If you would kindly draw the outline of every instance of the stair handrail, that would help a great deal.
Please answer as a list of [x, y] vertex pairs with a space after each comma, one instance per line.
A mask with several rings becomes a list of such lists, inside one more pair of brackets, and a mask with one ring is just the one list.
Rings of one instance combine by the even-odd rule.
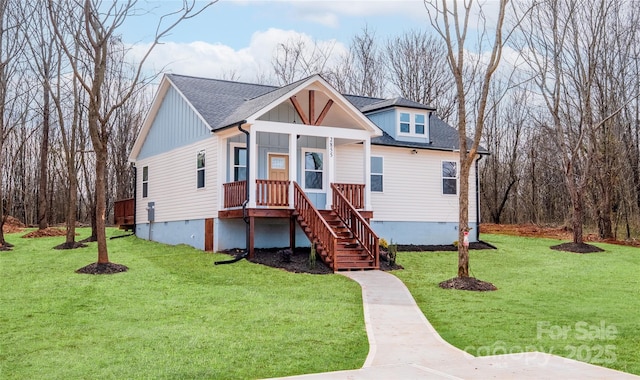
[[294, 180], [294, 209], [311, 230], [313, 237], [310, 238], [314, 244], [314, 238], [318, 240], [323, 246], [327, 253], [327, 255], [331, 261], [332, 270], [336, 272], [336, 259], [335, 254], [337, 242], [337, 236], [333, 230], [312, 203], [300, 186]]
[[332, 208], [348, 228], [349, 228], [356, 239], [364, 249], [367, 254], [373, 259], [375, 268], [379, 268], [379, 238], [370, 225], [355, 208], [336, 185], [332, 183], [331, 186], [333, 191], [332, 204]]

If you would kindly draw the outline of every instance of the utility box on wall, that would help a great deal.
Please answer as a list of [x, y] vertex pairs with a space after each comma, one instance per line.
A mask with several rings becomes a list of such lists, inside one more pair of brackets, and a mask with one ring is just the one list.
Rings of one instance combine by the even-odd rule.
[[148, 202], [147, 210], [148, 214], [148, 218], [147, 218], [149, 222], [154, 222], [155, 216], [155, 202]]

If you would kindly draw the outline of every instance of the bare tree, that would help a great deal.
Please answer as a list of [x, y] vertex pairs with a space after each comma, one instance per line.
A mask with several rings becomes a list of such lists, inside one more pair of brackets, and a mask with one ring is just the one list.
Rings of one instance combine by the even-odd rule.
[[328, 69], [328, 62], [333, 51], [334, 44], [325, 45], [321, 44], [316, 41], [308, 41], [302, 37], [298, 37], [287, 41], [283, 43], [278, 44], [272, 60], [272, 67], [279, 85], [286, 85], [314, 74], [326, 74]]
[[9, 155], [5, 153], [6, 142], [15, 129], [24, 124], [26, 110], [22, 101], [23, 95], [21, 84], [25, 72], [21, 58], [24, 44], [23, 34], [19, 28], [21, 24], [20, 9], [22, 2], [9, 0], [0, 0], [0, 174], [0, 249], [6, 249], [12, 246], [4, 237], [3, 227], [7, 217], [7, 212], [10, 208], [10, 193], [6, 193], [5, 181], [9, 180], [7, 162]]
[[405, 33], [386, 42], [385, 61], [388, 67], [390, 81], [399, 91], [402, 97], [424, 104], [435, 106], [438, 114], [446, 122], [455, 110], [455, 96], [453, 75], [448, 68], [446, 46], [442, 40], [423, 31], [414, 31], [405, 32]]
[[[606, 43], [609, 32], [608, 21], [615, 13], [614, 3], [603, 0], [596, 3], [579, 0], [538, 2], [522, 25], [520, 48], [531, 52], [523, 57], [540, 92], [548, 117], [541, 116], [538, 122], [552, 138], [556, 147], [558, 159], [562, 162], [566, 187], [571, 199], [573, 244], [583, 245], [583, 227], [585, 219], [585, 197], [592, 180], [594, 161], [602, 163], [604, 159], [595, 156], [602, 143], [607, 144], [608, 137], [604, 142], [595, 141], [603, 136], [597, 136], [624, 107], [619, 105], [611, 109], [601, 109], [601, 114], [597, 113], [598, 96], [597, 92], [599, 75], [607, 75], [602, 72], [603, 53], [611, 47]], [[604, 208], [611, 208], [610, 194], [605, 194]], [[602, 166], [597, 170], [607, 170]]]
[[506, 91], [503, 87], [509, 83], [498, 86], [495, 81], [490, 92], [489, 100], [491, 105], [489, 109], [484, 136], [484, 141], [492, 154], [482, 161], [481, 175], [484, 184], [481, 188], [482, 200], [481, 204], [485, 207], [493, 223], [501, 223], [503, 214], [507, 207], [507, 202], [520, 181], [521, 174], [519, 168], [525, 125], [528, 118], [528, 110], [526, 106], [528, 98], [528, 93], [525, 88], [510, 91], [507, 97], [503, 97]]
[[[197, 10], [195, 0], [183, 0], [181, 8], [177, 11], [162, 17], [160, 21], [166, 21], [173, 17], [168, 26], [163, 26], [161, 22], [156, 31], [155, 39], [138, 65], [134, 75], [127, 86], [120, 88], [118, 93], [109, 93], [110, 84], [106, 82], [109, 65], [113, 63], [109, 58], [112, 53], [113, 43], [118, 29], [128, 17], [135, 15], [137, 1], [132, 0], [120, 2], [104, 3], [99, 0], [69, 1], [48, 0], [48, 6], [51, 23], [59, 43], [68, 58], [73, 69], [73, 74], [88, 98], [87, 117], [89, 132], [96, 159], [95, 166], [96, 196], [96, 216], [98, 255], [97, 266], [104, 272], [109, 263], [105, 229], [106, 205], [106, 169], [108, 158], [109, 127], [114, 113], [121, 108], [148, 78], [144, 77], [142, 70], [145, 60], [161, 39], [181, 22], [197, 15], [214, 2], [207, 3]], [[75, 50], [64, 37], [59, 22], [66, 24], [79, 24], [83, 26], [84, 33], [74, 44], [85, 59], [84, 61], [73, 61]], [[52, 16], [56, 14], [69, 15], [61, 20]], [[126, 270], [126, 267], [119, 266], [118, 270]]]
[[22, 16], [25, 21], [26, 33], [30, 36], [26, 40], [32, 59], [29, 60], [32, 70], [40, 81], [42, 101], [38, 106], [41, 116], [41, 137], [39, 155], [38, 206], [38, 228], [42, 230], [48, 227], [48, 217], [49, 203], [47, 197], [49, 170], [48, 162], [50, 141], [49, 137], [51, 126], [51, 86], [54, 72], [53, 68], [55, 64], [53, 55], [55, 40], [49, 31], [46, 10], [38, 4], [32, 3], [25, 3]]
[[[425, 4], [433, 27], [446, 45], [448, 66], [454, 78], [457, 98], [457, 126], [459, 141], [460, 159], [459, 224], [459, 234], [458, 241], [462, 243], [464, 239], [464, 233], [469, 231], [469, 177], [472, 165], [478, 158], [478, 149], [486, 120], [487, 100], [493, 76], [497, 69], [501, 59], [503, 44], [502, 32], [508, 0], [500, 0], [498, 13], [495, 23], [495, 33], [490, 39], [486, 35], [487, 30], [486, 19], [481, 18], [485, 23], [480, 31], [478, 51], [482, 53], [482, 42], [489, 40], [492, 47], [490, 55], [486, 61], [481, 61], [479, 57], [473, 61], [465, 47], [469, 31], [469, 19], [472, 14], [473, 0], [465, 1], [463, 6], [456, 2], [451, 4], [446, 0], [426, 0]], [[469, 257], [468, 246], [458, 243], [458, 266], [457, 277], [462, 278], [469, 277]], [[476, 83], [465, 82], [465, 73], [471, 65], [473, 72], [479, 72]], [[467, 138], [468, 126], [467, 119], [473, 113], [471, 142]], [[474, 86], [474, 92], [470, 94], [470, 85]]]
[[378, 48], [374, 32], [365, 27], [361, 32], [352, 38], [349, 51], [344, 54], [337, 65], [330, 70], [327, 79], [340, 92], [344, 94], [350, 94], [373, 97], [381, 97], [385, 94], [386, 80], [386, 71], [383, 62], [383, 53]]

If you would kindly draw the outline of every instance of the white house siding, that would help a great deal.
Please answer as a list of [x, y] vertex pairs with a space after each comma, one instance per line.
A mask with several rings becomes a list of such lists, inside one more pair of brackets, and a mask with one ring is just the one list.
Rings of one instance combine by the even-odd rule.
[[362, 144], [350, 144], [346, 145], [340, 145], [336, 147], [336, 156], [335, 179], [336, 183], [353, 183], [364, 184], [364, 148]]
[[[411, 148], [391, 147], [372, 145], [371, 156], [383, 156], [383, 192], [372, 192], [371, 201], [374, 214], [371, 223], [373, 228], [380, 237], [401, 244], [451, 244], [458, 239], [458, 196], [442, 194], [442, 161], [458, 161], [459, 157], [458, 152], [452, 152], [418, 149], [413, 153]], [[476, 224], [475, 167], [470, 174], [469, 223], [474, 232], [470, 234], [470, 241], [476, 241], [477, 222]]]
[[[155, 202], [155, 223], [210, 218], [217, 216], [218, 185], [217, 180], [217, 136], [212, 136], [203, 141], [174, 149], [168, 152], [141, 159], [136, 162], [137, 172], [137, 203], [136, 207], [137, 223], [148, 223], [147, 207], [148, 202]], [[197, 189], [197, 152], [205, 149], [205, 187]], [[148, 166], [148, 197], [142, 198], [142, 182], [144, 166]]]
[[[373, 192], [371, 196], [375, 220], [391, 221], [458, 222], [458, 196], [442, 194], [442, 161], [458, 161], [459, 157], [457, 152], [447, 152], [432, 150], [417, 150], [417, 154], [413, 154], [410, 148], [387, 147], [373, 145], [371, 155], [384, 157], [383, 188], [383, 193]], [[470, 175], [469, 220], [475, 222], [476, 217], [475, 212], [475, 167]]]

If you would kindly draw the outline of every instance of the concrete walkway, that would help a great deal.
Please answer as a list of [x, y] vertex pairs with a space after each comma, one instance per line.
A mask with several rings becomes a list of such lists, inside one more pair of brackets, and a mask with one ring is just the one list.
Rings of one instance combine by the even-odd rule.
[[475, 357], [449, 344], [442, 339], [421, 312], [408, 290], [398, 278], [388, 273], [380, 271], [342, 272], [362, 286], [366, 328], [370, 346], [370, 351], [362, 369], [296, 376], [285, 379], [326, 380], [347, 379], [351, 380], [370, 379], [485, 379], [489, 378], [500, 379], [640, 379], [640, 377], [625, 373], [557, 356], [538, 352], [479, 357]]

